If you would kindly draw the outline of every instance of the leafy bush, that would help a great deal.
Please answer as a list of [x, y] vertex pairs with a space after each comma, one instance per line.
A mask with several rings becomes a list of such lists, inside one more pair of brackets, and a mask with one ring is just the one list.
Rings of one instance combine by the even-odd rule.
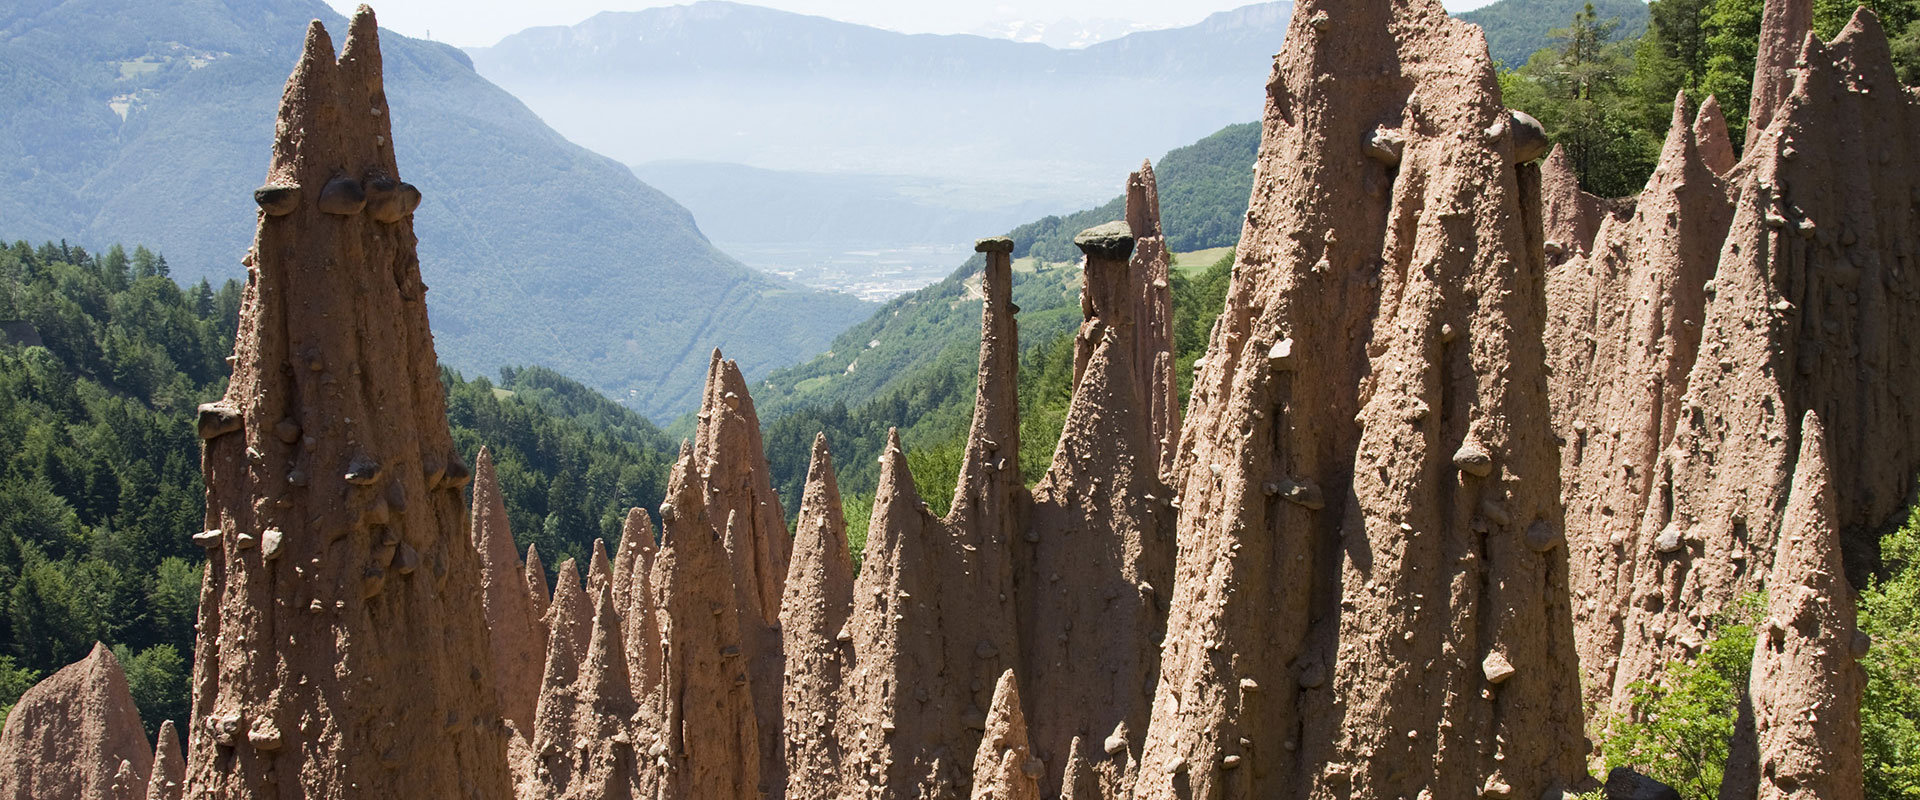
[[34, 670], [19, 666], [12, 657], [0, 655], [0, 727], [3, 727], [8, 713], [22, 695], [41, 678], [41, 674]]
[[1860, 626], [1875, 642], [1860, 664], [1868, 677], [1862, 711], [1862, 729], [1866, 771], [1866, 796], [1872, 800], [1920, 800], [1920, 509], [1906, 525], [1880, 542], [1886, 577], [1873, 580], [1862, 594]]
[[1625, 766], [1676, 788], [1683, 797], [1717, 798], [1750, 672], [1755, 644], [1755, 626], [1765, 608], [1764, 595], [1748, 596], [1711, 622], [1706, 643], [1695, 659], [1669, 663], [1659, 678], [1630, 685], [1631, 709], [1625, 716], [1608, 715], [1601, 747], [1608, 769]]

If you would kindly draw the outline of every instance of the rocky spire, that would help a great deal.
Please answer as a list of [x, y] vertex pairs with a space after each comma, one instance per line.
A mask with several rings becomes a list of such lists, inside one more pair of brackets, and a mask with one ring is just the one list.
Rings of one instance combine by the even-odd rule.
[[616, 606], [622, 609], [631, 608], [632, 598], [630, 594], [635, 584], [636, 571], [642, 573], [651, 569], [652, 557], [657, 550], [650, 519], [645, 509], [636, 507], [629, 510], [618, 546], [618, 555], [615, 561], [613, 589]]
[[[0, 733], [0, 799], [29, 800], [40, 798], [73, 798], [77, 800], [127, 800], [146, 796], [154, 755], [146, 741], [142, 723], [119, 661], [105, 645], [97, 643], [85, 658], [54, 673], [25, 692], [11, 710]], [[172, 757], [175, 780], [179, 761], [177, 742]]]
[[539, 554], [536, 544], [529, 544], [525, 560], [525, 581], [530, 610], [544, 627], [544, 621], [550, 612], [551, 596], [547, 580], [545, 566]]
[[[568, 559], [559, 565], [553, 595], [545, 621], [549, 630], [562, 630], [568, 635], [570, 652], [577, 658], [587, 645], [593, 611], [592, 606], [583, 588], [576, 560]], [[549, 648], [553, 645], [550, 637]]]
[[660, 507], [664, 539], [652, 576], [663, 603], [665, 626], [661, 683], [654, 691], [663, 716], [659, 737], [651, 750], [663, 798], [670, 800], [757, 800], [767, 789], [760, 770], [759, 734], [748, 667], [743, 656], [740, 616], [727, 552], [710, 518], [692, 445], [684, 445], [668, 483], [668, 499]]
[[1702, 102], [1694, 124], [1694, 138], [1702, 160], [1718, 175], [1725, 176], [1737, 164], [1726, 119], [1716, 96], [1710, 95]]
[[[951, 568], [974, 577], [969, 583], [952, 585], [938, 604], [951, 604], [954, 610], [971, 603], [977, 630], [1010, 660], [972, 665], [970, 683], [980, 684], [978, 706], [982, 711], [991, 697], [985, 694], [1001, 671], [1014, 665], [1012, 550], [1025, 525], [1030, 498], [1022, 475], [1018, 380], [1018, 329], [1012, 297], [1011, 238], [979, 239], [975, 250], [986, 257], [982, 275], [982, 336], [975, 405], [962, 464], [944, 529], [954, 537]], [[895, 439], [881, 458], [885, 464], [899, 449]], [[911, 477], [902, 471], [905, 491], [912, 494]]]
[[1550, 267], [1557, 267], [1569, 260], [1590, 253], [1603, 220], [1607, 218], [1605, 201], [1581, 189], [1572, 161], [1562, 146], [1555, 145], [1541, 166], [1543, 247]]
[[787, 669], [784, 694], [785, 754], [788, 778], [786, 800], [835, 800], [843, 782], [839, 771], [845, 757], [838, 736], [845, 675], [852, 656], [847, 625], [851, 613], [854, 576], [840, 494], [825, 434], [816, 437], [796, 531], [791, 570], [786, 579], [781, 618]]
[[1730, 177], [1735, 210], [1703, 313], [1700, 354], [1691, 369], [1678, 425], [1655, 465], [1649, 504], [1630, 552], [1633, 562], [1619, 662], [1612, 673], [1616, 708], [1624, 702], [1625, 688], [1702, 645], [1702, 622], [1768, 583], [1799, 450], [1794, 424], [1805, 411], [1816, 411], [1828, 428], [1827, 449], [1842, 546], [1898, 516], [1920, 462], [1920, 430], [1904, 422], [1920, 415], [1920, 388], [1909, 365], [1920, 363], [1920, 342], [1899, 333], [1920, 326], [1920, 290], [1902, 263], [1910, 260], [1908, 204], [1920, 186], [1920, 160], [1913, 157], [1915, 100], [1905, 92], [1875, 90], [1898, 85], [1887, 40], [1872, 12], [1862, 9], [1830, 45], [1809, 37], [1789, 95]]
[[604, 539], [596, 538], [592, 546], [587, 577], [586, 596], [588, 603], [593, 603], [603, 587], [611, 589], [613, 577], [612, 567]]
[[1844, 573], [1832, 475], [1825, 456], [1825, 436], [1816, 413], [1808, 411], [1801, 427], [1801, 444], [1769, 593], [1768, 615], [1758, 631], [1751, 675], [1751, 695], [1759, 755], [1758, 800], [1857, 800], [1863, 796], [1863, 762], [1860, 723], [1863, 677], [1856, 660], [1870, 644], [1856, 624], [1856, 599]]
[[635, 747], [635, 717], [639, 708], [630, 683], [621, 617], [609, 584], [603, 584], [597, 594], [595, 613], [589, 646], [582, 665], [579, 686], [581, 704], [573, 728], [573, 752], [578, 760], [578, 779], [569, 795], [584, 800], [622, 800], [644, 795]]
[[730, 556], [741, 562], [740, 570], [747, 578], [748, 597], [754, 604], [752, 609], [767, 626], [776, 624], [791, 547], [779, 498], [771, 487], [771, 472], [765, 458], [759, 422], [746, 381], [736, 362], [725, 360], [716, 349], [706, 387], [695, 446], [701, 476], [706, 480], [709, 513], [715, 522], [724, 522], [730, 514], [738, 514], [744, 525], [740, 552]]
[[188, 796], [247, 796], [273, 780], [297, 780], [311, 795], [346, 792], [389, 797], [436, 796], [457, 785], [478, 796], [504, 797], [511, 789], [483, 610], [480, 560], [469, 539], [463, 490], [470, 476], [451, 443], [410, 218], [420, 193], [398, 178], [375, 19], [362, 5], [337, 61], [327, 33], [316, 21], [283, 96], [267, 184], [255, 193], [260, 210], [226, 398], [200, 410], [207, 506], [206, 532], [195, 537], [208, 551], [194, 670], [193, 736], [189, 737]]
[[185, 763], [180, 740], [172, 720], [163, 720], [158, 733], [149, 781], [145, 800], [182, 800], [185, 780]]
[[1083, 297], [1094, 298], [1079, 343], [1090, 345], [1049, 471], [1035, 491], [1030, 526], [1019, 544], [1015, 582], [1022, 656], [1034, 712], [1030, 729], [1036, 756], [1051, 765], [1040, 786], [1049, 796], [1061, 792], [1065, 758], [1074, 737], [1106, 738], [1115, 728], [1135, 732], [1113, 756], [1137, 755], [1148, 721], [1172, 581], [1176, 517], [1171, 490], [1162, 484], [1153, 438], [1156, 424], [1140, 390], [1149, 378], [1133, 371], [1139, 363], [1131, 313], [1108, 313], [1131, 305], [1154, 290], [1130, 276], [1125, 229], [1103, 225], [1077, 237], [1087, 256]]
[[630, 510], [624, 526], [621, 548], [623, 562], [632, 554], [626, 578], [615, 582], [615, 602], [617, 607], [624, 602], [624, 635], [630, 676], [637, 699], [642, 702], [642, 714], [657, 723], [659, 710], [651, 704], [650, 688], [657, 686], [660, 679], [663, 657], [658, 602], [653, 583], [652, 573], [657, 552], [651, 523], [646, 510], [635, 508]]
[[754, 706], [759, 720], [761, 775], [778, 786], [785, 786], [782, 746], [781, 690], [784, 670], [778, 616], [792, 547], [780, 500], [771, 487], [771, 470], [766, 460], [760, 426], [745, 377], [736, 363], [714, 351], [694, 445], [700, 477], [704, 480], [707, 511], [725, 540], [738, 597], [741, 642], [748, 671], [753, 678]]
[[1014, 672], [1008, 669], [997, 682], [981, 743], [974, 762], [973, 800], [1040, 800], [1038, 778], [1042, 770], [1041, 762], [1030, 752], [1025, 718]]
[[585, 641], [577, 639], [572, 632], [581, 624], [590, 624], [589, 620], [581, 620], [582, 606], [573, 603], [555, 602], [549, 623], [550, 633], [534, 724], [528, 733], [538, 763], [524, 772], [543, 773], [543, 784], [561, 789], [571, 784], [573, 773], [573, 725], [581, 701], [577, 690]]
[[1550, 428], [1543, 346], [1544, 272], [1536, 217], [1540, 179], [1516, 118], [1499, 105], [1496, 78], [1479, 28], [1450, 18], [1437, 0], [1305, 0], [1298, 4], [1272, 79], [1251, 205], [1233, 282], [1196, 383], [1180, 450], [1179, 554], [1161, 674], [1134, 794], [1143, 800], [1217, 796], [1390, 798], [1504, 796], [1532, 799], [1585, 781], [1581, 708], [1568, 599], [1556, 446]]
[[536, 617], [526, 581], [526, 570], [518, 557], [490, 451], [483, 446], [476, 457], [473, 487], [471, 541], [480, 559], [482, 599], [487, 623], [500, 712], [522, 733], [530, 732], [544, 663], [546, 632]]
[[1001, 583], [987, 567], [975, 534], [961, 532], [931, 515], [916, 490], [896, 431], [889, 431], [861, 569], [855, 584], [854, 609], [848, 626], [857, 664], [847, 682], [849, 702], [844, 712], [840, 742], [849, 752], [849, 793], [888, 796], [954, 793], [965, 787], [991, 699], [992, 679], [1018, 662], [1010, 596], [990, 593]]
[[1061, 800], [1105, 800], [1109, 798], [1125, 796], [1123, 791], [1108, 785], [1103, 779], [1102, 773], [1095, 768], [1089, 756], [1084, 738], [1076, 736], [1070, 744], [1062, 779]]
[[[1099, 346], [1103, 332], [1125, 330], [1131, 335], [1134, 309], [1140, 304], [1131, 274], [1131, 257], [1135, 242], [1129, 224], [1119, 220], [1082, 231], [1074, 240], [1085, 256], [1082, 275], [1081, 305], [1084, 319], [1075, 341], [1074, 384], [1076, 390], [1095, 349]], [[1131, 337], [1123, 351], [1132, 356]]]
[[1746, 147], [1750, 149], [1772, 124], [1775, 116], [1785, 104], [1794, 89], [1795, 79], [1794, 70], [1806, 41], [1812, 33], [1813, 0], [1765, 0], [1763, 9], [1747, 124]]
[[1180, 407], [1174, 362], [1173, 317], [1170, 268], [1171, 259], [1162, 230], [1156, 177], [1149, 160], [1128, 177], [1126, 196], [1126, 220], [1135, 243], [1131, 263], [1131, 278], [1135, 285], [1133, 314], [1133, 374], [1138, 378], [1139, 406], [1151, 422], [1149, 442], [1153, 449], [1153, 460], [1163, 472], [1171, 469], [1180, 429]]
[[1707, 293], [1733, 215], [1725, 184], [1706, 162], [1688, 117], [1688, 102], [1679, 96], [1662, 155], [1631, 217], [1610, 218], [1602, 225], [1594, 251], [1549, 271], [1547, 337], [1556, 428], [1565, 444], [1561, 449], [1562, 498], [1566, 507], [1575, 618], [1582, 661], [1592, 699], [1603, 700], [1612, 686], [1611, 660], [1620, 649], [1621, 624], [1629, 598], [1621, 590], [1630, 584], [1635, 535], [1654, 482], [1653, 466], [1680, 423], [1689, 374], [1697, 358]]

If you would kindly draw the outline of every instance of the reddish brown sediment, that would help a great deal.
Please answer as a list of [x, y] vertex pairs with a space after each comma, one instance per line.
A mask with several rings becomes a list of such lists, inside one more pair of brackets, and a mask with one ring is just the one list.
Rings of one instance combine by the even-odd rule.
[[1171, 259], [1162, 228], [1156, 177], [1150, 162], [1143, 162], [1141, 169], [1129, 176], [1126, 193], [1126, 219], [1134, 241], [1130, 275], [1136, 287], [1133, 313], [1132, 374], [1137, 377], [1138, 406], [1151, 422], [1149, 441], [1154, 462], [1163, 475], [1171, 469], [1181, 424], [1178, 385], [1174, 371], [1173, 314], [1171, 284]]
[[[1538, 169], [1516, 163], [1513, 120], [1502, 106], [1482, 35], [1430, 0], [1309, 0], [1298, 5], [1272, 80], [1250, 211], [1226, 305], [1197, 378], [1179, 453], [1180, 549], [1157, 696], [1134, 791], [1137, 797], [1537, 797], [1587, 782], [1560, 503], [1542, 340], [1545, 320]], [[1404, 143], [1391, 160], [1373, 147], [1385, 127]]]
[[1795, 422], [1809, 410], [1825, 421], [1837, 527], [1850, 564], [1867, 562], [1876, 530], [1900, 514], [1920, 463], [1920, 388], [1909, 385], [1920, 361], [1920, 343], [1899, 333], [1920, 324], [1920, 292], [1906, 266], [1913, 261], [1914, 224], [1907, 207], [1920, 187], [1920, 165], [1914, 158], [1916, 102], [1898, 86], [1887, 41], [1874, 14], [1863, 9], [1830, 45], [1808, 36], [1794, 72], [1791, 92], [1728, 178], [1735, 211], [1708, 293], [1699, 356], [1691, 367], [1678, 425], [1656, 461], [1647, 507], [1628, 552], [1633, 564], [1611, 686], [1615, 707], [1623, 707], [1629, 686], [1702, 647], [1709, 621], [1742, 596], [1768, 587], [1799, 451]]
[[1702, 102], [1694, 124], [1695, 143], [1701, 158], [1716, 174], [1724, 176], [1732, 170], [1737, 163], [1726, 119], [1716, 96], [1710, 95]]
[[296, 785], [309, 794], [352, 793], [387, 797], [505, 796], [512, 790], [485, 622], [480, 559], [470, 540], [464, 489], [471, 473], [453, 450], [410, 220], [420, 192], [398, 179], [375, 17], [362, 5], [337, 60], [325, 30], [316, 21], [284, 93], [252, 251], [227, 394], [201, 411], [207, 505], [207, 567], [199, 619], [186, 795], [241, 798]]
[[1162, 483], [1153, 437], [1156, 424], [1141, 388], [1154, 382], [1133, 369], [1152, 360], [1139, 357], [1131, 313], [1153, 289], [1132, 276], [1128, 250], [1134, 245], [1125, 225], [1094, 228], [1078, 237], [1086, 254], [1083, 296], [1092, 299], [1080, 342], [1090, 344], [1049, 470], [1035, 490], [1026, 533], [1016, 545], [1015, 589], [1033, 752], [1047, 767], [1040, 789], [1051, 796], [1062, 791], [1066, 758], [1075, 737], [1104, 742], [1118, 731], [1130, 731], [1125, 747], [1102, 758], [1121, 763], [1138, 754], [1148, 721], [1172, 581], [1176, 517], [1171, 490]]
[[545, 567], [535, 544], [529, 544], [525, 560], [525, 578], [527, 594], [530, 602], [530, 609], [543, 626], [545, 619], [550, 612], [551, 595], [547, 580]]
[[[149, 793], [148, 777], [154, 768], [154, 753], [147, 743], [139, 713], [118, 659], [104, 644], [97, 644], [85, 658], [54, 673], [25, 692], [13, 706], [0, 733], [0, 798], [7, 800], [39, 800], [43, 798], [72, 798], [76, 800], [138, 800]], [[169, 796], [178, 797], [179, 751], [174, 738], [168, 771], [176, 786]], [[163, 728], [163, 748], [173, 729]]]
[[1653, 466], [1680, 422], [1688, 375], [1697, 358], [1707, 294], [1733, 214], [1726, 188], [1698, 148], [1685, 97], [1677, 97], [1666, 144], [1653, 174], [1630, 216], [1607, 218], [1592, 250], [1549, 271], [1547, 338], [1556, 429], [1562, 439], [1560, 466], [1578, 641], [1590, 701], [1605, 702], [1613, 684], [1611, 661], [1620, 648], [1620, 623], [1629, 600], [1622, 590], [1631, 585], [1635, 537], [1653, 485]]
[[896, 431], [891, 431], [885, 451], [862, 566], [856, 581], [848, 633], [856, 661], [846, 681], [849, 701], [843, 712], [839, 739], [847, 756], [847, 795], [883, 797], [964, 793], [991, 701], [992, 679], [983, 676], [989, 669], [996, 676], [1018, 663], [1010, 595], [983, 594], [981, 590], [1011, 582], [983, 570], [990, 561], [973, 542], [982, 541], [931, 515], [915, 489]]
[[624, 580], [615, 579], [615, 604], [620, 607], [624, 595], [623, 631], [630, 677], [643, 719], [651, 726], [657, 726], [661, 711], [654, 702], [661, 699], [650, 694], [650, 689], [660, 682], [663, 658], [659, 602], [652, 575], [658, 549], [647, 512], [639, 508], [630, 509], [624, 526], [621, 549], [623, 560], [631, 553], [632, 560]]
[[590, 554], [585, 594], [588, 603], [592, 604], [602, 588], [610, 588], [613, 580], [613, 570], [604, 539], [596, 538], [593, 543]]
[[[563, 630], [568, 634], [570, 650], [576, 660], [587, 645], [593, 611], [583, 587], [577, 563], [573, 558], [560, 563], [556, 576], [552, 599], [544, 621], [549, 631]], [[552, 640], [550, 636], [548, 647], [552, 648]]]
[[778, 618], [792, 545], [779, 498], [771, 487], [771, 471], [765, 456], [760, 425], [746, 381], [737, 364], [714, 351], [694, 443], [699, 475], [704, 483], [709, 516], [726, 542], [736, 592], [744, 657], [753, 680], [754, 706], [759, 720], [761, 775], [777, 788], [785, 786], [785, 761], [782, 755], [781, 689], [784, 669]]
[[1763, 7], [1748, 115], [1744, 149], [1750, 150], [1774, 120], [1775, 115], [1783, 108], [1795, 87], [1795, 67], [1807, 39], [1812, 32], [1813, 0], [1765, 0]]
[[1591, 251], [1602, 223], [1607, 217], [1607, 201], [1583, 190], [1580, 186], [1572, 161], [1562, 146], [1556, 145], [1541, 165], [1543, 247], [1549, 266], [1555, 268], [1574, 258], [1587, 255]]
[[185, 783], [185, 762], [180, 739], [172, 720], [164, 720], [158, 732], [145, 800], [182, 800]]
[[519, 559], [490, 451], [483, 446], [476, 457], [473, 487], [471, 541], [480, 558], [482, 596], [486, 617], [499, 707], [503, 715], [520, 731], [531, 731], [545, 659], [546, 629], [539, 623], [529, 591], [527, 568]]
[[728, 553], [709, 515], [693, 447], [686, 444], [670, 476], [667, 500], [659, 507], [664, 541], [655, 561], [653, 579], [661, 599], [664, 661], [659, 685], [647, 689], [662, 717], [646, 751], [654, 777], [649, 780], [665, 800], [756, 800], [769, 789], [758, 769], [763, 762], [748, 665], [743, 653], [740, 617]]
[[1041, 797], [1038, 779], [1042, 769], [1041, 762], [1030, 752], [1026, 721], [1014, 671], [1008, 670], [998, 679], [979, 749], [974, 760], [972, 800], [1037, 800]]
[[851, 635], [846, 629], [852, 610], [854, 574], [840, 495], [825, 434], [816, 437], [795, 533], [791, 568], [786, 580], [781, 617], [787, 671], [784, 688], [785, 755], [788, 779], [787, 800], [836, 800], [840, 797], [845, 751], [838, 737], [845, 694], [845, 674], [852, 660]]
[[1730, 782], [1752, 777], [1759, 800], [1857, 800], [1865, 795], [1860, 716], [1864, 678], [1857, 661], [1872, 643], [1857, 628], [1856, 598], [1844, 572], [1832, 474], [1826, 459], [1825, 436], [1816, 413], [1808, 411], [1800, 429], [1800, 447], [1769, 589], [1768, 614], [1757, 630], [1750, 685], [1759, 767], [1757, 776], [1729, 776]]

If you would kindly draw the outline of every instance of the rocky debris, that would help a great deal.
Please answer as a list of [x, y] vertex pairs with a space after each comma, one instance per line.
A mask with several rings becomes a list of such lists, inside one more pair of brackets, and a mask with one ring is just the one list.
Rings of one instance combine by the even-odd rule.
[[[72, 798], [76, 800], [137, 800], [149, 794], [148, 778], [155, 760], [119, 661], [105, 645], [97, 644], [85, 658], [54, 673], [25, 692], [13, 706], [0, 733], [0, 798], [7, 800], [36, 800], [40, 798]], [[176, 740], [170, 773], [177, 781], [179, 758]]]
[[[1451, 19], [1435, 0], [1309, 0], [1299, 3], [1272, 78], [1253, 196], [1233, 282], [1195, 385], [1177, 462], [1180, 546], [1158, 687], [1134, 791], [1143, 800], [1195, 797], [1539, 797], [1584, 783], [1582, 717], [1563, 547], [1536, 552], [1523, 533], [1536, 522], [1563, 525], [1542, 342], [1546, 313], [1538, 228], [1539, 168], [1515, 163], [1514, 140], [1479, 29]], [[1350, 144], [1381, 124], [1408, 132], [1398, 169], [1389, 168]], [[1451, 458], [1471, 439], [1493, 460], [1488, 478], [1456, 469]], [[1314, 482], [1324, 491], [1324, 508], [1282, 501], [1280, 482]], [[1516, 672], [1497, 686], [1486, 681], [1480, 661], [1498, 649]], [[1276, 343], [1291, 339], [1286, 370], [1268, 358]]]
[[1177, 447], [1181, 422], [1178, 384], [1174, 366], [1173, 319], [1171, 283], [1171, 258], [1163, 235], [1156, 177], [1150, 162], [1143, 162], [1141, 169], [1129, 177], [1126, 193], [1126, 219], [1135, 243], [1129, 273], [1135, 286], [1133, 311], [1133, 375], [1137, 376], [1138, 406], [1151, 422], [1149, 441], [1153, 449], [1152, 459], [1163, 475], [1170, 470]]
[[1795, 68], [1806, 41], [1813, 30], [1812, 21], [1814, 0], [1765, 0], [1763, 7], [1748, 116], [1745, 148], [1750, 150], [1773, 121], [1795, 89]]
[[973, 800], [1037, 800], [1041, 797], [1038, 779], [1042, 771], [1041, 761], [1030, 752], [1025, 718], [1014, 672], [1008, 669], [997, 682], [980, 746], [973, 765], [974, 782], [971, 796]]
[[1681, 796], [1675, 789], [1654, 779], [1638, 773], [1628, 767], [1616, 767], [1609, 773], [1604, 785], [1604, 795], [1607, 800], [1681, 800]]
[[759, 732], [749, 669], [743, 650], [742, 626], [728, 553], [709, 515], [693, 445], [686, 444], [670, 476], [667, 501], [659, 508], [664, 539], [651, 576], [661, 599], [664, 658], [659, 685], [647, 688], [662, 716], [647, 750], [659, 795], [666, 800], [756, 800], [771, 788], [760, 772]]
[[1172, 375], [1135, 372], [1139, 364], [1166, 363], [1139, 357], [1132, 300], [1154, 292], [1132, 275], [1125, 254], [1088, 245], [1082, 297], [1093, 298], [1092, 313], [1082, 324], [1079, 343], [1088, 347], [1052, 463], [1034, 492], [1026, 534], [1015, 542], [1015, 592], [1023, 669], [1035, 710], [1030, 729], [1036, 757], [1054, 763], [1041, 782], [1043, 793], [1058, 794], [1064, 781], [1063, 759], [1076, 737], [1105, 737], [1117, 728], [1134, 732], [1125, 749], [1137, 753], [1148, 721], [1176, 549], [1171, 490], [1163, 484], [1153, 438], [1156, 425], [1142, 389]]
[[[456, 786], [464, 796], [505, 797], [512, 791], [483, 609], [481, 561], [470, 541], [463, 488], [471, 473], [456, 455], [450, 435], [409, 218], [386, 221], [342, 203], [366, 184], [398, 180], [375, 18], [363, 5], [337, 60], [325, 28], [314, 22], [282, 100], [266, 186], [299, 187], [303, 200], [288, 212], [264, 207], [258, 225], [224, 405], [240, 414], [242, 430], [206, 441], [202, 465], [208, 490], [205, 529], [232, 533], [208, 550], [194, 669], [186, 796], [251, 797], [277, 781], [315, 795], [349, 793], [390, 797], [442, 796]], [[282, 532], [276, 559], [247, 540], [271, 529]]]
[[151, 771], [147, 786], [146, 800], [183, 800], [186, 766], [179, 736], [172, 720], [164, 720], [158, 732]]
[[540, 624], [528, 591], [526, 566], [519, 560], [490, 451], [483, 446], [476, 457], [473, 485], [471, 541], [480, 558], [482, 598], [486, 616], [498, 701], [502, 714], [520, 731], [531, 731], [546, 655], [545, 647], [548, 631]]
[[1547, 155], [1553, 146], [1543, 124], [1531, 115], [1521, 111], [1510, 109], [1508, 124], [1512, 130], [1513, 164], [1524, 164], [1534, 162]]
[[1573, 163], [1563, 147], [1555, 146], [1541, 166], [1543, 247], [1549, 266], [1556, 268], [1573, 258], [1585, 255], [1591, 251], [1602, 222], [1607, 216], [1607, 202], [1581, 189]]
[[753, 679], [754, 707], [759, 720], [761, 775], [776, 786], [785, 786], [782, 744], [781, 690], [784, 670], [778, 619], [792, 546], [780, 500], [773, 490], [759, 422], [745, 377], [735, 361], [725, 360], [717, 349], [713, 354], [694, 446], [709, 513], [727, 545], [739, 609], [740, 629], [747, 667]]
[[1770, 583], [1768, 615], [1757, 631], [1750, 690], [1759, 757], [1758, 798], [1856, 799], [1863, 796], [1863, 760], [1859, 714], [1865, 678], [1856, 661], [1861, 638], [1856, 619], [1856, 599], [1843, 569], [1832, 472], [1826, 458], [1826, 437], [1816, 413], [1808, 411], [1800, 430], [1801, 445]]
[[1705, 161], [1683, 96], [1677, 98], [1667, 141], [1647, 188], [1638, 196], [1630, 217], [1609, 217], [1602, 223], [1590, 255], [1578, 256], [1549, 270], [1547, 339], [1556, 430], [1564, 443], [1560, 449], [1562, 497], [1565, 506], [1578, 641], [1592, 701], [1605, 699], [1613, 685], [1609, 662], [1621, 647], [1619, 622], [1626, 612], [1636, 534], [1654, 483], [1653, 466], [1684, 416], [1689, 374], [1698, 358], [1707, 294], [1733, 214], [1724, 183]]
[[[1827, 439], [1837, 527], [1846, 552], [1900, 512], [1920, 462], [1920, 435], [1908, 421], [1920, 415], [1919, 342], [1900, 333], [1920, 325], [1920, 292], [1911, 275], [1910, 202], [1920, 188], [1920, 163], [1913, 159], [1915, 101], [1907, 92], [1878, 89], [1898, 86], [1887, 41], [1872, 12], [1862, 9], [1831, 44], [1807, 36], [1787, 95], [1727, 179], [1735, 211], [1707, 294], [1699, 355], [1690, 368], [1678, 423], [1653, 466], [1648, 508], [1630, 542], [1620, 654], [1610, 682], [1618, 709], [1628, 686], [1697, 649], [1704, 622], [1770, 581], [1799, 450], [1795, 421], [1814, 410], [1832, 433]], [[1767, 19], [1793, 19], [1791, 4], [1771, 3]]]
[[845, 759], [839, 736], [844, 690], [844, 675], [851, 663], [852, 650], [847, 626], [852, 610], [854, 574], [840, 495], [825, 434], [816, 437], [797, 524], [791, 569], [786, 579], [781, 618], [786, 667], [784, 693], [785, 757], [788, 777], [787, 800], [837, 800], [844, 780], [839, 772]]

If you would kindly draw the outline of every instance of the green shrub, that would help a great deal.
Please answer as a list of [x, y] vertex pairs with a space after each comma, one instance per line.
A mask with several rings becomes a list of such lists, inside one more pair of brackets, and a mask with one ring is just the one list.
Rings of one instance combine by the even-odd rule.
[[1867, 681], [1862, 711], [1862, 728], [1866, 773], [1866, 796], [1871, 800], [1920, 800], [1920, 510], [1905, 526], [1881, 541], [1885, 577], [1873, 580], [1861, 595], [1860, 627], [1875, 639], [1873, 646], [1861, 662]]
[[1660, 679], [1630, 685], [1631, 709], [1625, 716], [1608, 715], [1601, 748], [1608, 769], [1625, 766], [1674, 787], [1684, 797], [1717, 798], [1741, 702], [1749, 677], [1755, 641], [1754, 627], [1765, 608], [1764, 596], [1754, 595], [1744, 598], [1711, 622], [1708, 640], [1696, 658], [1667, 664]]

